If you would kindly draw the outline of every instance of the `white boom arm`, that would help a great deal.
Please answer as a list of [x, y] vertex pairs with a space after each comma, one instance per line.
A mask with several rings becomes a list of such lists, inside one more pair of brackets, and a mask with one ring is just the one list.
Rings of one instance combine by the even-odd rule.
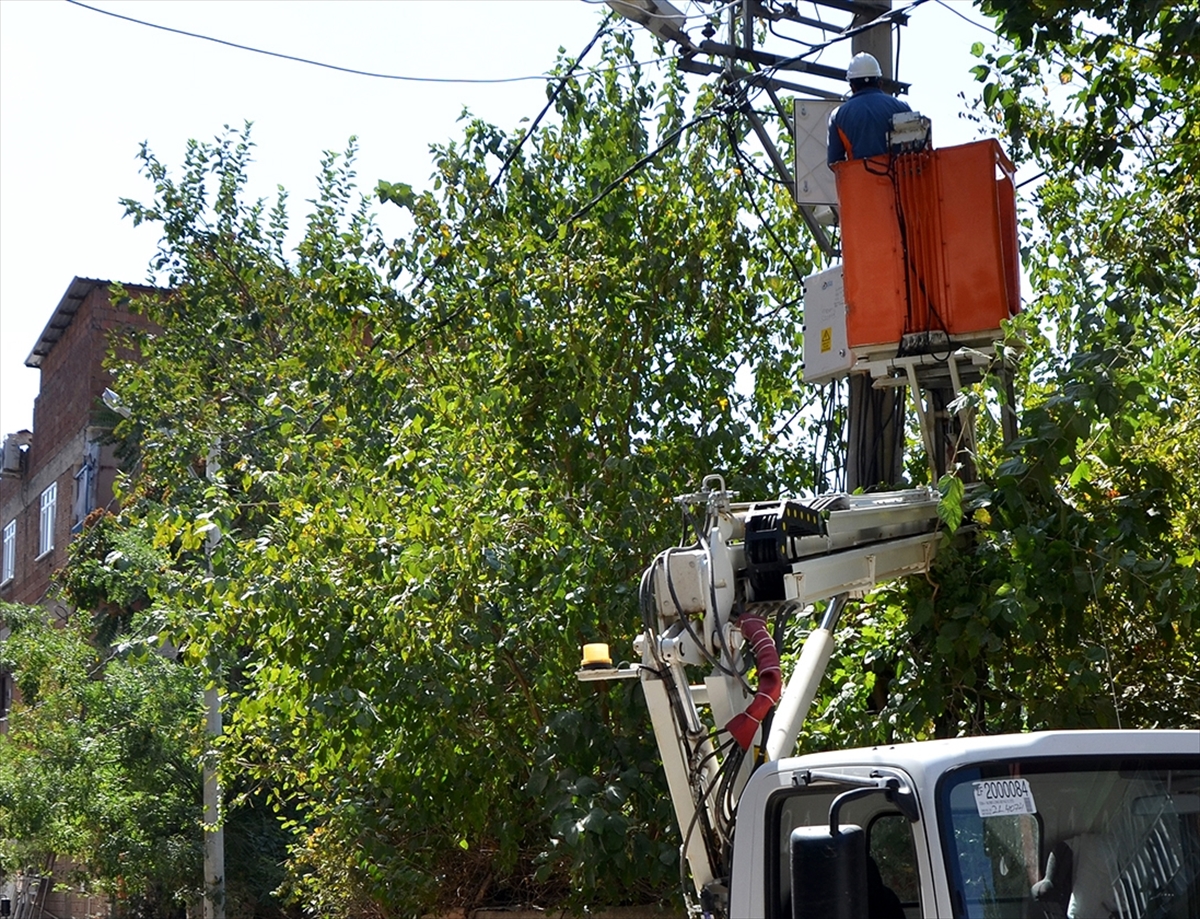
[[[940, 535], [936, 532], [938, 492], [929, 488], [865, 495], [829, 495], [806, 502], [787, 500], [733, 504], [720, 476], [708, 476], [699, 493], [676, 499], [685, 506], [703, 506], [706, 516], [693, 545], [665, 550], [642, 576], [641, 605], [644, 631], [634, 643], [641, 665], [614, 668], [603, 649], [577, 673], [582, 681], [640, 677], [683, 840], [683, 850], [701, 900], [722, 898], [738, 797], [756, 764], [790, 755], [833, 650], [833, 631], [846, 600], [895, 578], [928, 571]], [[800, 613], [813, 614], [819, 601], [829, 601], [807, 639], [797, 664], [784, 689], [777, 646], [788, 619]], [[703, 682], [692, 685], [686, 668], [703, 668]], [[758, 686], [751, 688], [746, 675], [754, 667]], [[769, 618], [775, 620], [775, 637], [766, 629]]]

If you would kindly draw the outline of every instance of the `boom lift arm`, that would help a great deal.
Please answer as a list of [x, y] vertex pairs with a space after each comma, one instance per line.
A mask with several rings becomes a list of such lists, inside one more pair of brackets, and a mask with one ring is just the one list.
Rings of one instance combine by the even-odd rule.
[[[613, 668], [605, 646], [586, 646], [581, 680], [640, 678], [683, 840], [682, 848], [705, 914], [723, 912], [737, 802], [756, 765], [790, 755], [831, 655], [834, 629], [846, 601], [894, 578], [927, 572], [940, 536], [936, 531], [938, 491], [928, 488], [863, 495], [832, 494], [805, 502], [789, 499], [755, 503], [734, 503], [720, 475], [706, 477], [699, 492], [675, 499], [685, 507], [703, 507], [703, 523], [693, 522], [696, 542], [659, 553], [643, 575], [639, 597], [644, 630], [633, 643], [642, 663]], [[785, 686], [779, 660], [788, 621], [802, 614], [814, 614], [823, 600], [824, 607]], [[702, 668], [703, 682], [692, 684], [687, 668]], [[749, 685], [752, 666], [757, 685]]]

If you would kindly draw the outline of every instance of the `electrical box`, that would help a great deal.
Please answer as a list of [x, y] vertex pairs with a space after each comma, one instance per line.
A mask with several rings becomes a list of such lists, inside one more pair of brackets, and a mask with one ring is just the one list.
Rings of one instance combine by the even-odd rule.
[[827, 162], [828, 124], [832, 112], [840, 105], [840, 101], [801, 99], [794, 99], [793, 119], [795, 139], [795, 199], [799, 204], [813, 206], [825, 205], [832, 206], [837, 205], [837, 191], [835, 177]]
[[844, 294], [842, 265], [838, 265], [805, 279], [803, 358], [804, 366], [802, 378], [807, 383], [820, 383], [845, 376], [854, 365], [855, 359], [847, 340], [847, 308]]
[[931, 146], [931, 120], [917, 112], [899, 112], [892, 115], [892, 126], [888, 134], [888, 146], [890, 151], [894, 153], [918, 152]]

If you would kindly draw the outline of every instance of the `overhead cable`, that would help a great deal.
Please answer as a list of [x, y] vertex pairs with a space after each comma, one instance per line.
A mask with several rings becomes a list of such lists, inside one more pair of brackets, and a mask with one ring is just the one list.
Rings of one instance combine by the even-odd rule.
[[813, 46], [801, 54], [778, 61], [761, 71], [746, 74], [738, 79], [744, 80], [761, 75], [771, 75], [781, 70], [787, 69], [788, 65], [803, 62], [815, 55], [819, 55], [827, 48], [865, 32], [882, 24], [897, 21], [916, 8], [929, 1], [927, 0], [913, 0], [906, 6], [892, 11], [859, 26], [848, 29], [833, 38]]
[[724, 109], [713, 109], [699, 114], [669, 134], [656, 148], [639, 159], [609, 184], [590, 201], [575, 212], [563, 224], [568, 226], [584, 216], [627, 179], [650, 162], [677, 140], [684, 131], [702, 122], [721, 114]]
[[996, 30], [983, 23], [978, 22], [970, 18], [943, 0], [937, 0], [938, 4], [953, 13], [961, 19], [969, 23], [994, 35], [997, 34]]
[[554, 89], [549, 95], [546, 103], [505, 159], [489, 186], [489, 192], [494, 191], [527, 139], [534, 133], [542, 120], [554, 104], [569, 80], [574, 70], [606, 31], [613, 17], [611, 12], [603, 21], [592, 38], [563, 75]]
[[724, 124], [728, 141], [737, 161], [743, 164], [743, 168], [739, 170], [739, 176], [752, 209], [758, 218], [766, 233], [790, 267], [795, 279], [803, 287], [805, 278], [792, 257], [790, 247], [785, 246], [766, 217], [760, 206], [752, 185], [744, 172], [746, 167], [757, 170], [749, 156], [740, 148], [734, 127], [727, 119]]
[[[681, 15], [685, 21], [700, 20], [706, 20], [723, 12], [730, 7], [742, 5], [743, 0], [728, 0], [730, 1], [719, 5], [710, 10], [704, 10], [694, 13], [660, 13], [646, 9], [638, 9], [637, 15], [646, 17], [648, 19], [677, 20]], [[593, 5], [603, 5], [608, 4], [608, 0], [583, 0], [583, 2]]]
[[[65, 0], [70, 4], [101, 14], [136, 24], [245, 51], [359, 76], [396, 81], [451, 84], [501, 84], [531, 81], [547, 82], [559, 79], [555, 74], [526, 75], [510, 77], [490, 78], [438, 77], [391, 74], [361, 70], [252, 46], [143, 20], [90, 5], [79, 0]], [[661, 57], [642, 62], [636, 62], [618, 67], [598, 69], [587, 73], [603, 73], [610, 70], [656, 63], [672, 59], [668, 57]]]

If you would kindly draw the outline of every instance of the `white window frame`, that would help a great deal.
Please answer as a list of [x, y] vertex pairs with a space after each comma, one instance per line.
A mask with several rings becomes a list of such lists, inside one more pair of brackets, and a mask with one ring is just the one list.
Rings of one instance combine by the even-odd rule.
[[53, 482], [41, 493], [40, 502], [39, 551], [38, 558], [41, 558], [53, 551], [55, 544], [54, 531], [56, 519], [57, 493], [57, 482]]
[[5, 525], [3, 530], [2, 553], [3, 558], [0, 573], [0, 584], [8, 584], [15, 576], [16, 534], [16, 519], [14, 518]]

